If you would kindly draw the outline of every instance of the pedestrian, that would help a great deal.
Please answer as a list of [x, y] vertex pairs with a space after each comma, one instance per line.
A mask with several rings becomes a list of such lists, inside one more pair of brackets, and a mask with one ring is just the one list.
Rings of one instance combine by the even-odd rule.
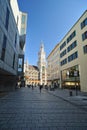
[[32, 91], [34, 88], [33, 83], [32, 85]]
[[39, 86], [40, 92], [41, 94], [42, 85]]
[[16, 83], [15, 88], [16, 90], [18, 87], [18, 83]]

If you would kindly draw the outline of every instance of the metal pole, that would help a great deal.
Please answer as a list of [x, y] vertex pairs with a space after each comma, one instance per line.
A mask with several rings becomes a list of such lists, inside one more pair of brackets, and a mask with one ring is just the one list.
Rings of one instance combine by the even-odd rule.
[[76, 97], [78, 95], [76, 83], [76, 75], [75, 78], [75, 85], [76, 93]]

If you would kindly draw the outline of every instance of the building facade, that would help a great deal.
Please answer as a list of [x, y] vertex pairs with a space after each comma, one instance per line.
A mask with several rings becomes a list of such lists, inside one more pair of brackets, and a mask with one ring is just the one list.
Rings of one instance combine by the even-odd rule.
[[76, 86], [80, 89], [82, 90], [80, 91], [87, 91], [86, 78], [87, 80], [87, 71], [86, 67], [87, 61], [87, 11], [84, 12], [84, 13], [74, 25], [62, 40], [61, 39], [60, 46], [60, 64], [61, 82], [62, 86], [73, 86], [77, 87]]
[[14, 16], [18, 30], [19, 34], [19, 43], [18, 58], [18, 82], [20, 82], [21, 86], [24, 86], [25, 82], [24, 84], [25, 81], [24, 80], [24, 57], [25, 49], [26, 35], [27, 21], [27, 13], [26, 13], [19, 11], [19, 9], [18, 5], [17, 0], [13, 1], [15, 0], [10, 0], [10, 2]]
[[55, 85], [59, 87], [60, 81], [60, 63], [59, 61], [60, 57], [59, 59], [60, 54], [59, 51], [60, 53], [59, 49], [59, 45], [58, 43], [52, 51], [47, 58], [47, 79], [48, 85]]
[[[17, 2], [17, 0], [6, 0], [4, 1], [0, 0], [0, 13], [1, 11], [0, 16], [0, 91], [6, 90], [5, 91], [13, 90], [17, 81], [18, 67], [18, 60], [20, 55], [24, 55], [23, 50], [24, 47], [22, 45], [22, 50], [21, 47], [20, 43], [21, 41], [20, 35], [21, 36], [20, 30], [22, 25], [21, 24], [21, 19], [22, 15], [20, 11], [19, 10]], [[23, 66], [22, 67], [23, 69]]]
[[87, 9], [79, 19], [68, 32], [62, 40], [60, 41], [59, 45], [60, 55], [59, 59], [60, 65], [60, 86], [66, 88], [64, 87], [72, 88], [72, 87], [80, 89], [82, 91], [86, 91], [87, 93], [87, 82], [86, 84], [87, 76], [87, 71], [86, 67], [87, 61]]
[[39, 76], [39, 71], [38, 67], [33, 65], [29, 65], [27, 61], [24, 65], [24, 71], [25, 77], [26, 85], [38, 85], [40, 83]]
[[41, 44], [40, 50], [38, 54], [38, 64], [39, 72], [40, 82], [41, 86], [42, 84], [46, 85], [47, 83], [47, 76], [46, 63], [46, 55], [44, 50], [44, 46], [45, 45]]

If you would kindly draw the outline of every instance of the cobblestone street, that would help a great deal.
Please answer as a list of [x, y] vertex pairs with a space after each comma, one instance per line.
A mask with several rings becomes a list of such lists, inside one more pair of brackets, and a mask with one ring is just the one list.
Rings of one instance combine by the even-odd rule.
[[44, 90], [40, 93], [38, 87], [33, 90], [30, 88], [21, 88], [14, 92], [10, 92], [9, 94], [4, 96], [5, 97], [0, 98], [0, 130], [87, 130], [87, 112], [70, 103], [63, 100], [54, 95], [50, 94]]

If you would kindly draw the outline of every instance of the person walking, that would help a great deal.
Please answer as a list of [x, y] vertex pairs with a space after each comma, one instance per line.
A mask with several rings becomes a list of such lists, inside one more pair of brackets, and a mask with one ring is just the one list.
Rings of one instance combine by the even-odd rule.
[[40, 92], [41, 94], [41, 90], [43, 86], [41, 85], [39, 86]]
[[33, 83], [32, 85], [32, 91], [34, 88]]

